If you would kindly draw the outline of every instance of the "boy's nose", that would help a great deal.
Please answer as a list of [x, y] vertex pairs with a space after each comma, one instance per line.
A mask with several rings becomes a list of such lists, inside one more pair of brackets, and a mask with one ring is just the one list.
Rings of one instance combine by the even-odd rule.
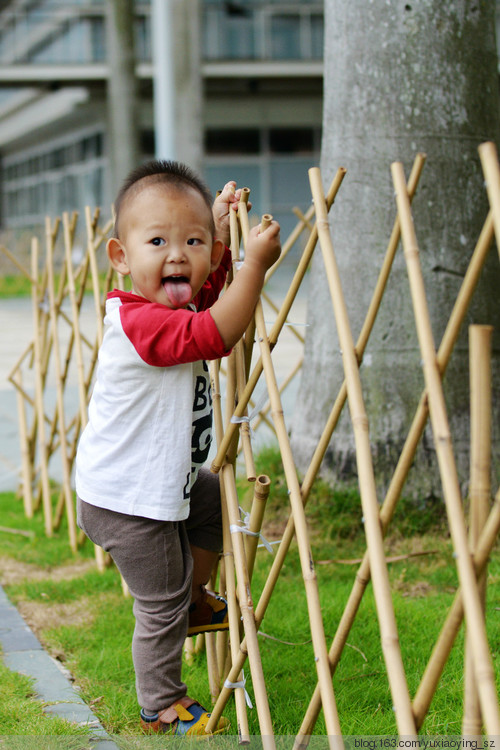
[[169, 245], [166, 258], [167, 262], [173, 263], [177, 263], [182, 261], [185, 259], [185, 255], [184, 248], [176, 243]]

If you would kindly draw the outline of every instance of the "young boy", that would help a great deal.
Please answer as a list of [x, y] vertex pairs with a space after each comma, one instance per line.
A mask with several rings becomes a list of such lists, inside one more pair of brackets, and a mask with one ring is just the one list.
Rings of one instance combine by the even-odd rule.
[[[147, 731], [177, 734], [202, 735], [210, 714], [190, 696], [181, 678], [182, 649], [186, 635], [227, 627], [227, 605], [224, 599], [204, 589], [222, 546], [219, 478], [203, 468], [211, 442], [211, 394], [206, 360], [225, 356], [247, 329], [263, 284], [266, 271], [280, 254], [279, 226], [275, 221], [262, 233], [255, 227], [249, 235], [244, 262], [229, 288], [219, 297], [232, 259], [227, 248], [230, 209], [236, 208], [239, 195], [234, 182], [228, 183], [213, 205], [208, 189], [184, 164], [156, 161], [140, 166], [126, 180], [116, 200], [115, 236], [108, 241], [107, 252], [114, 270], [132, 279], [132, 292], [111, 291], [106, 302], [105, 333], [99, 355], [96, 382], [89, 408], [89, 421], [81, 437], [77, 455], [76, 478], [78, 524], [92, 540], [111, 554], [134, 599], [135, 626], [132, 649], [142, 726]], [[229, 722], [221, 717], [215, 733], [226, 730]]]

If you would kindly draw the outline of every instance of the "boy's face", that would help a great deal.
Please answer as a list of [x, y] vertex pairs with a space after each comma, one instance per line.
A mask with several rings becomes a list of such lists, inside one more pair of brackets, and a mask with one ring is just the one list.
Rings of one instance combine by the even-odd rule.
[[120, 218], [120, 239], [112, 238], [108, 243], [108, 252], [112, 265], [122, 274], [131, 276], [134, 293], [154, 302], [160, 303], [172, 309], [186, 307], [200, 290], [209, 275], [219, 264], [223, 251], [222, 243], [212, 237], [210, 211], [202, 197], [196, 190], [188, 187], [179, 188], [156, 183], [144, 186], [138, 193], [127, 200]]

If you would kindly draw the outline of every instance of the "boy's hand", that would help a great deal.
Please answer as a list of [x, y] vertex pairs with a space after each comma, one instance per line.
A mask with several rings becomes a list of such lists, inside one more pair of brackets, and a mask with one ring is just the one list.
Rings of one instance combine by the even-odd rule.
[[[241, 189], [236, 190], [236, 181], [229, 181], [224, 187], [219, 196], [215, 199], [212, 210], [215, 224], [216, 235], [217, 239], [220, 239], [227, 247], [230, 242], [230, 224], [229, 220], [230, 210], [237, 210], [239, 201], [241, 196]], [[248, 203], [248, 209], [251, 209], [251, 203]]]
[[245, 331], [253, 315], [264, 282], [267, 269], [277, 261], [281, 253], [280, 236], [280, 227], [276, 221], [272, 221], [264, 231], [260, 231], [260, 225], [250, 230], [246, 244], [244, 262], [226, 291], [209, 310], [227, 350], [230, 349], [241, 337]]
[[249, 233], [246, 245], [245, 254], [245, 263], [248, 264], [258, 263], [266, 271], [277, 261], [281, 253], [280, 232], [280, 227], [277, 221], [272, 220], [268, 227], [263, 231], [261, 231], [260, 225], [252, 228]]

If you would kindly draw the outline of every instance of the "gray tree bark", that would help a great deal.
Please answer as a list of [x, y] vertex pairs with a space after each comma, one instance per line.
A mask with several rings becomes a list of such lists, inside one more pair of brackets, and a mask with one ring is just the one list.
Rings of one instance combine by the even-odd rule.
[[[426, 152], [427, 160], [412, 207], [436, 346], [440, 340], [488, 209], [477, 147], [486, 140], [500, 141], [500, 117], [493, 3], [483, 0], [442, 2], [438, 0], [325, 0], [325, 87], [321, 168], [326, 189], [339, 165], [349, 170], [331, 213], [332, 235], [355, 341], [359, 333], [383, 258], [396, 213], [390, 165], [396, 159], [404, 163], [407, 176], [417, 150]], [[404, 257], [400, 247], [362, 368], [362, 377], [376, 476], [382, 490], [387, 486], [424, 385]], [[292, 428], [293, 447], [299, 467], [305, 470], [343, 378], [342, 362], [321, 253], [317, 249], [311, 272], [305, 361]], [[496, 471], [499, 475], [500, 375], [500, 263], [494, 247], [445, 378], [445, 390], [460, 479], [466, 484], [469, 471], [469, 418], [467, 330], [469, 323], [490, 323], [496, 327], [493, 349]], [[323, 473], [336, 480], [356, 480], [356, 466], [352, 431], [347, 405], [326, 455]], [[422, 498], [440, 494], [440, 484], [430, 428], [426, 429], [404, 493]]]

